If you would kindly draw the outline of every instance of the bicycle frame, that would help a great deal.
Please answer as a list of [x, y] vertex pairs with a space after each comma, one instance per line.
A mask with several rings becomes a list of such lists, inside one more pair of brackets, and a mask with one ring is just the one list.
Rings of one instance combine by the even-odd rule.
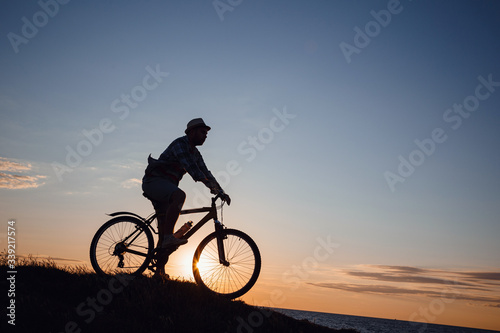
[[[206, 207], [191, 209], [181, 210], [180, 215], [185, 215], [190, 214], [208, 212], [205, 216], [190, 229], [187, 233], [182, 236], [182, 239], [188, 239], [211, 219], [213, 219], [215, 224], [215, 231], [217, 234], [217, 239], [219, 259], [221, 264], [227, 266], [230, 264], [226, 261], [222, 235], [221, 233], [224, 228], [222, 224], [218, 219], [217, 208], [215, 203], [219, 196], [219, 195], [212, 198], [212, 203], [210, 207]], [[132, 217], [140, 219], [145, 224], [146, 224], [153, 233], [159, 234], [151, 224], [157, 216], [156, 212], [147, 218], [144, 218], [134, 213], [122, 211], [123, 212], [116, 212], [108, 215], [115, 217], [121, 215], [128, 215]], [[120, 250], [142, 256], [148, 255], [143, 253], [125, 247], [125, 248], [120, 247]], [[129, 238], [134, 237], [132, 241], [141, 234], [134, 235], [138, 229], [121, 242], [123, 245]]]
[[213, 218], [215, 225], [215, 231], [217, 234], [217, 239], [219, 259], [220, 263], [226, 266], [229, 266], [229, 262], [225, 259], [225, 254], [222, 233], [223, 227], [222, 222], [218, 221], [217, 210], [215, 203], [219, 196], [218, 195], [212, 199], [211, 207], [205, 207], [196, 209], [192, 209], [182, 210], [180, 213], [181, 215], [206, 212], [208, 213], [181, 238], [188, 239], [207, 222]]

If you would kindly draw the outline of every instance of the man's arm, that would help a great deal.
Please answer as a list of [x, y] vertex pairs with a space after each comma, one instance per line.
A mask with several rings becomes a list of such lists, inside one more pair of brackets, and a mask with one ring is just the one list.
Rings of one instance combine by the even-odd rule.
[[209, 188], [212, 194], [215, 194], [224, 193], [224, 192], [219, 184], [215, 178], [212, 174], [208, 169], [201, 155], [202, 154], [199, 154], [198, 159], [198, 165], [201, 171], [205, 176], [204, 184]]
[[231, 198], [226, 194], [217, 181], [210, 171], [208, 169], [205, 164], [201, 155], [201, 153], [199, 157], [200, 159], [199, 165], [201, 170], [207, 177], [204, 183], [210, 190], [212, 194], [216, 194], [220, 195], [221, 199], [226, 202], [229, 206], [231, 202]]

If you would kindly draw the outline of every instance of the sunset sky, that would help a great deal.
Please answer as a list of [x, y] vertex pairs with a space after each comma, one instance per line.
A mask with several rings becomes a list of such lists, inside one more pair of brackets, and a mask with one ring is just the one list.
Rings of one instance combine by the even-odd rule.
[[[200, 150], [208, 166], [234, 202], [223, 210], [225, 225], [249, 233], [261, 250], [264, 265], [258, 282], [243, 299], [248, 304], [500, 330], [500, 20], [500, 1], [407, 0], [361, 1], [338, 0], [290, 1], [237, 0], [203, 1], [42, 1], [3, 2], [0, 14], [0, 217], [0, 249], [7, 249], [7, 221], [16, 219], [17, 254], [56, 258], [62, 264], [87, 264], [90, 242], [96, 230], [109, 218], [104, 214], [125, 209], [146, 216], [152, 212], [152, 206], [142, 195], [140, 184], [149, 154], [157, 158], [171, 141], [182, 135], [188, 121], [201, 116], [212, 129]], [[198, 242], [213, 229], [208, 224], [171, 258], [169, 273], [189, 279], [191, 259]], [[186, 209], [209, 204], [209, 190], [186, 175], [180, 186], [187, 194]]]

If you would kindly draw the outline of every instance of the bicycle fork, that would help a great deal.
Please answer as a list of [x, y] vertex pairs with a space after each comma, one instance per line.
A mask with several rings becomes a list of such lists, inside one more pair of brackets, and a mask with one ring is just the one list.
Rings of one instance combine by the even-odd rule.
[[220, 265], [221, 264], [225, 266], [229, 266], [229, 262], [227, 261], [225, 256], [224, 241], [224, 240], [228, 237], [224, 235], [223, 230], [223, 226], [220, 221], [216, 220], [215, 221], [215, 229], [217, 238], [218, 252]]

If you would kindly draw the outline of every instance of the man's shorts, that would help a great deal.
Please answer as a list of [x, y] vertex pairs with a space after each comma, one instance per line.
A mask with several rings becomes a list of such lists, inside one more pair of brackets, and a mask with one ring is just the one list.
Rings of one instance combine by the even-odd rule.
[[155, 178], [148, 181], [143, 181], [142, 188], [144, 193], [147, 198], [151, 200], [154, 207], [156, 211], [164, 212], [167, 208], [170, 200], [171, 194], [179, 189], [177, 185], [167, 179], [154, 177]]

